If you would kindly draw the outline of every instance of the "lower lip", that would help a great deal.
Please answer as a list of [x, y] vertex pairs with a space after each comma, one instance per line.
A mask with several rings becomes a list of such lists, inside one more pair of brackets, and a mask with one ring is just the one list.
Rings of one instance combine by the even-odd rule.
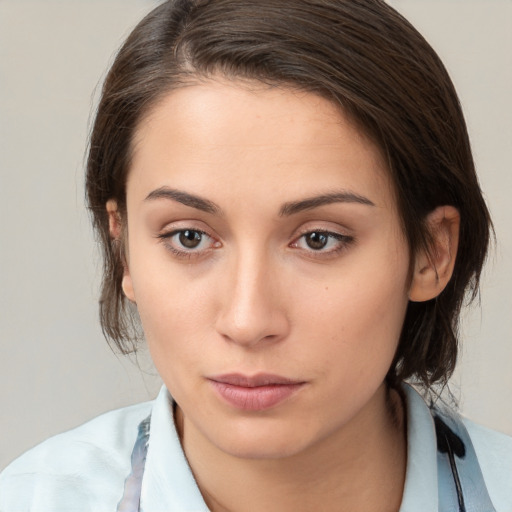
[[303, 387], [304, 383], [290, 384], [280, 384], [251, 387], [246, 387], [210, 380], [211, 383], [216, 392], [221, 396], [224, 401], [238, 409], [249, 411], [262, 411], [273, 407], [284, 401], [293, 395]]

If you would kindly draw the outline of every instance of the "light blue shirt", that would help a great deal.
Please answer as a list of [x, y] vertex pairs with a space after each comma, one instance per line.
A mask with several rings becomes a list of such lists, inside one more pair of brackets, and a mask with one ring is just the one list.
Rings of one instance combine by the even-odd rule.
[[[183, 452], [173, 420], [172, 399], [163, 387], [156, 400], [107, 413], [73, 430], [49, 439], [18, 458], [0, 474], [0, 512], [66, 512], [85, 511], [98, 512], [115, 511], [123, 492], [125, 479], [131, 471], [130, 459], [139, 423], [151, 413], [151, 434], [141, 492], [141, 511], [146, 512], [204, 512], [208, 511]], [[406, 481], [400, 512], [447, 512], [438, 503], [437, 445], [434, 425], [430, 411], [420, 396], [409, 386], [405, 386], [407, 409], [407, 424], [408, 448]], [[488, 491], [497, 512], [512, 512], [512, 438], [464, 420], [477, 454]]]

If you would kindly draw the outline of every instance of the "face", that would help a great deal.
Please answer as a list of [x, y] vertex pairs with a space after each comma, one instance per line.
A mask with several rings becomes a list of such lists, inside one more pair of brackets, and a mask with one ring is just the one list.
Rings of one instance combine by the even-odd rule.
[[383, 383], [396, 349], [408, 299], [407, 283], [409, 256], [392, 189], [380, 152], [333, 104], [313, 94], [253, 84], [214, 80], [170, 92], [138, 127], [134, 144], [134, 156], [127, 183], [128, 266], [123, 284], [126, 295], [137, 304], [151, 355], [160, 374], [182, 412], [186, 424], [217, 450], [243, 457], [266, 458], [293, 455], [342, 432], [376, 408], [376, 397], [382, 397]]

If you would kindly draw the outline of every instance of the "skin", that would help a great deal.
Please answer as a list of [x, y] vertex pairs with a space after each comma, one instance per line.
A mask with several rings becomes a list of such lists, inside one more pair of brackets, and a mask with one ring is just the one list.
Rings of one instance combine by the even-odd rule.
[[[300, 511], [311, 510], [384, 511], [399, 510], [405, 477], [406, 443], [401, 401], [396, 393], [388, 394], [384, 380], [395, 353], [408, 300], [427, 300], [442, 291], [451, 274], [457, 242], [458, 214], [452, 207], [440, 207], [429, 218], [436, 236], [435, 259], [419, 253], [415, 259], [412, 282], [409, 273], [411, 258], [399, 219], [393, 189], [380, 151], [330, 102], [313, 94], [243, 82], [231, 82], [218, 78], [170, 92], [139, 125], [134, 142], [134, 155], [127, 183], [127, 219], [120, 219], [114, 200], [108, 203], [113, 238], [120, 238], [123, 222], [127, 222], [127, 260], [123, 284], [125, 295], [137, 304], [149, 348], [157, 369], [178, 405], [176, 418], [185, 453], [209, 508], [215, 511]], [[265, 371], [304, 383], [296, 393], [276, 406], [263, 411], [243, 411], [221, 401], [207, 377], [235, 372], [251, 376]], [[331, 194], [344, 194], [343, 199], [294, 212], [288, 204]], [[215, 204], [213, 211], [204, 211], [170, 190], [186, 192]], [[183, 247], [185, 231], [199, 239], [197, 247]], [[390, 402], [398, 412], [390, 415]]]

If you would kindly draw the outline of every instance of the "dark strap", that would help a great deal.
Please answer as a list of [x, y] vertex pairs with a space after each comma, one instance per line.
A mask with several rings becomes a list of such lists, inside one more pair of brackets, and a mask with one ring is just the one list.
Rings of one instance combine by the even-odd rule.
[[477, 457], [468, 432], [460, 418], [448, 414], [444, 414], [437, 410], [432, 411], [435, 424], [438, 448], [437, 454], [438, 470], [439, 512], [496, 512], [488, 493]]
[[131, 456], [131, 463], [132, 471], [125, 481], [124, 492], [122, 497], [117, 507], [117, 512], [138, 512], [140, 507], [140, 501], [143, 475], [145, 466], [149, 439], [150, 424], [151, 416], [149, 416], [139, 424], [138, 431], [138, 435]]

